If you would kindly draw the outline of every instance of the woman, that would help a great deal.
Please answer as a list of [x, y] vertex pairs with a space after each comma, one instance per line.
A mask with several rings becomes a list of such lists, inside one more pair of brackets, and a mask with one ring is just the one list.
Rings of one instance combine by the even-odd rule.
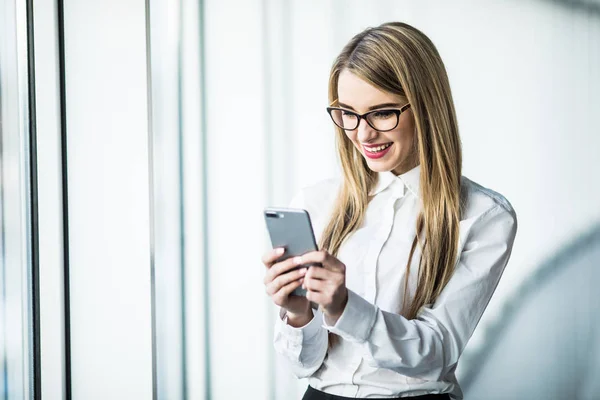
[[[278, 263], [274, 261], [284, 252], [278, 248], [264, 255], [266, 291], [281, 309], [275, 330], [275, 347], [298, 377], [308, 377], [309, 386], [303, 399], [383, 398], [458, 399], [463, 397], [454, 373], [459, 359], [495, 289], [510, 255], [517, 227], [515, 211], [503, 196], [461, 176], [461, 146], [451, 92], [445, 68], [435, 46], [422, 32], [404, 23], [388, 23], [360, 32], [344, 48], [332, 67], [329, 84], [329, 113], [335, 125], [337, 147], [343, 171], [342, 180], [326, 180], [299, 192], [290, 205], [310, 212], [320, 250]], [[299, 285], [307, 289], [307, 297], [289, 296]], [[319, 261], [324, 267], [296, 268]]]

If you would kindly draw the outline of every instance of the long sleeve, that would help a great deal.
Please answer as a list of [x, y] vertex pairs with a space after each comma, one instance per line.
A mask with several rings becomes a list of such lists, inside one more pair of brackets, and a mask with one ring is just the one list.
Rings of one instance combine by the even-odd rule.
[[325, 357], [327, 351], [328, 339], [327, 330], [321, 325], [322, 317], [322, 311], [313, 309], [314, 316], [311, 321], [305, 326], [298, 328], [293, 327], [287, 324], [287, 318], [285, 315], [285, 310], [280, 309], [279, 318], [276, 319], [274, 338], [274, 346], [277, 353], [281, 355], [288, 361], [292, 371], [298, 378], [310, 377], [321, 365]]
[[423, 307], [416, 319], [409, 320], [398, 314], [386, 312], [349, 290], [347, 305], [335, 325], [330, 327], [323, 318], [324, 326], [344, 339], [364, 345], [368, 365], [392, 370], [407, 376], [429, 380], [438, 380], [444, 377], [456, 364], [460, 355], [474, 331], [498, 283], [510, 256], [517, 228], [516, 216], [512, 208], [496, 205], [478, 217], [471, 228], [459, 257], [454, 274], [434, 304]]

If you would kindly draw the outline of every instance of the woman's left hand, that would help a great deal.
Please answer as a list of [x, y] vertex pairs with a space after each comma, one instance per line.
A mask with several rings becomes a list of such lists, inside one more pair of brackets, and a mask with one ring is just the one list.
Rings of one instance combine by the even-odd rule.
[[348, 294], [345, 282], [345, 274], [346, 268], [344, 264], [325, 250], [306, 253], [294, 260], [299, 265], [306, 265], [315, 263], [319, 263], [324, 267], [311, 266], [306, 273], [304, 280], [303, 287], [308, 290], [306, 296], [308, 300], [319, 304], [326, 317], [326, 322], [330, 325], [334, 325], [341, 315], [347, 302]]

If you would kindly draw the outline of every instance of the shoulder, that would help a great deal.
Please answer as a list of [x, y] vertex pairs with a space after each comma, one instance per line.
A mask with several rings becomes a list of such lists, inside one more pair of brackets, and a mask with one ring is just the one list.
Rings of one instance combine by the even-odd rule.
[[496, 217], [500, 215], [504, 218], [512, 221], [516, 224], [516, 213], [512, 205], [506, 197], [499, 193], [476, 182], [462, 175], [461, 182], [461, 189], [462, 215], [461, 220], [474, 222]]
[[498, 268], [501, 274], [511, 253], [517, 231], [517, 218], [515, 210], [509, 201], [501, 194], [491, 189], [485, 187], [463, 176], [461, 183], [462, 214], [460, 224], [460, 230], [459, 257], [470, 257], [474, 271], [476, 267], [485, 269]]

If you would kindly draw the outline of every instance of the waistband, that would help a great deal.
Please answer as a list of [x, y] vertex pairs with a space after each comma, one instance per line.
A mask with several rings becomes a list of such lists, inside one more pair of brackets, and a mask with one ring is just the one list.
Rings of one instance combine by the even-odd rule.
[[[314, 388], [309, 385], [302, 399], [303, 400], [357, 400], [354, 398], [346, 397], [327, 393]], [[383, 398], [374, 398], [370, 400], [450, 400], [449, 394], [445, 393], [446, 394], [430, 394], [407, 397]]]

